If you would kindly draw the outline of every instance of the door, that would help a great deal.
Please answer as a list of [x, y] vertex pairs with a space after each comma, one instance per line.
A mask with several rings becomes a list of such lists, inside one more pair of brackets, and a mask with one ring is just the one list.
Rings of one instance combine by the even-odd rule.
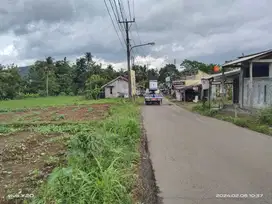
[[234, 104], [238, 104], [239, 102], [239, 77], [238, 77], [234, 79], [233, 82], [233, 102]]

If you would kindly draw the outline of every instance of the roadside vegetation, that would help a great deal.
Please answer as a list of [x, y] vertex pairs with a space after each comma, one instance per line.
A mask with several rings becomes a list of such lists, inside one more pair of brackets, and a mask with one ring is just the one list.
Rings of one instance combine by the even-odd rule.
[[257, 113], [254, 115], [244, 114], [238, 113], [236, 117], [234, 112], [219, 111], [214, 109], [209, 109], [209, 107], [205, 105], [201, 104], [198, 104], [190, 107], [193, 112], [196, 112], [206, 116], [212, 117], [229, 122], [230, 122], [238, 126], [250, 129], [257, 132], [263, 133], [268, 135], [272, 135], [272, 108], [269, 108], [261, 110]]
[[49, 107], [56, 106], [54, 107], [69, 105], [74, 105], [95, 104], [114, 104], [118, 103], [122, 100], [121, 98], [117, 99], [113, 99], [93, 100], [87, 100], [83, 97], [77, 96], [53, 96], [49, 97], [42, 97], [32, 98], [20, 99], [14, 100], [0, 101], [0, 112], [8, 112], [13, 111], [11, 112], [21, 111], [30, 108]]
[[245, 113], [240, 113], [238, 111], [236, 116], [234, 111], [220, 110], [213, 108], [209, 108], [209, 104], [204, 104], [201, 102], [197, 103], [191, 102], [183, 102], [174, 100], [171, 98], [168, 99], [170, 100], [179, 106], [187, 110], [198, 113], [202, 115], [215, 118], [229, 122], [241, 127], [272, 136], [272, 108], [267, 108], [259, 111], [253, 114]]
[[[73, 106], [72, 99], [70, 105], [66, 104], [67, 100], [62, 100], [62, 105], [56, 97], [53, 101], [58, 101], [57, 104], [64, 108], [66, 115], [58, 114], [59, 118], [56, 122], [52, 117], [43, 117], [54, 108], [46, 105], [56, 105], [56, 103], [43, 101], [47, 108], [34, 108], [42, 99], [20, 100], [28, 106], [27, 110], [19, 111], [1, 104], [1, 108], [8, 108], [8, 111], [1, 111], [0, 116], [19, 113], [23, 116], [27, 113], [35, 114], [39, 117], [41, 122], [49, 122], [37, 124], [28, 119], [29, 115], [23, 119], [23, 123], [19, 124], [15, 121], [5, 124], [0, 124], [0, 137], [1, 165], [0, 180], [4, 187], [0, 191], [1, 203], [68, 203], [91, 203], [95, 204], [108, 203], [115, 204], [136, 203], [137, 199], [135, 192], [137, 180], [137, 168], [140, 158], [139, 146], [141, 134], [139, 107], [137, 103], [131, 103], [124, 99], [111, 100], [112, 104], [107, 100], [97, 100], [94, 105], [90, 100], [89, 104]], [[67, 120], [67, 109], [71, 110], [71, 115], [78, 115], [78, 117]], [[84, 107], [84, 115], [78, 113]], [[59, 106], [57, 111], [62, 111]]]

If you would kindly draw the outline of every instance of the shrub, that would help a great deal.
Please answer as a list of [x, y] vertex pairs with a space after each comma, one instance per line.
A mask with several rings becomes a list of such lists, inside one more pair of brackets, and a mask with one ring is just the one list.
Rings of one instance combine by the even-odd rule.
[[48, 203], [90, 203], [94, 204], [111, 203], [133, 203], [132, 196], [132, 191], [135, 184], [135, 165], [139, 158], [139, 154], [136, 147], [140, 140], [140, 134], [139, 113], [137, 108], [131, 104], [125, 103], [121, 106], [117, 106], [111, 109], [112, 115], [102, 122], [97, 122], [96, 126], [78, 124], [74, 126], [60, 127], [52, 126], [45, 129], [39, 127], [35, 128], [46, 133], [54, 128], [59, 132], [67, 131], [75, 133], [69, 142], [68, 163], [67, 167], [63, 168], [56, 168], [51, 174], [47, 183], [43, 185], [40, 192], [35, 198], [33, 203], [37, 204]]
[[206, 116], [210, 116], [211, 117], [216, 116], [216, 115], [218, 112], [218, 110], [210, 109], [207, 105], [203, 104], [199, 104], [195, 106], [191, 109], [194, 111]]
[[39, 90], [38, 93], [40, 97], [44, 97], [48, 95], [47, 94], [46, 91], [42, 90]]
[[68, 96], [69, 95], [70, 96], [74, 96], [75, 94], [73, 92], [69, 92]]
[[249, 128], [250, 122], [248, 120], [241, 118], [233, 118], [233, 123], [238, 126], [242, 127]]
[[66, 93], [64, 92], [62, 92], [58, 95], [61, 96], [66, 96]]
[[272, 108], [267, 108], [262, 110], [258, 113], [257, 118], [257, 122], [261, 123], [259, 124], [264, 124], [271, 125], [272, 123]]
[[257, 132], [258, 132], [265, 134], [270, 134], [271, 133], [270, 129], [268, 125], [252, 125], [251, 129]]

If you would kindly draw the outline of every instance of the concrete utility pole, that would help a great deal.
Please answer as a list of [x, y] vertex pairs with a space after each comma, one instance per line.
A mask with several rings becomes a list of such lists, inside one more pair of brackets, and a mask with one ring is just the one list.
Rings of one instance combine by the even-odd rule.
[[135, 57], [133, 56], [131, 57], [132, 63], [132, 69], [135, 64]]
[[128, 77], [129, 93], [129, 98], [133, 97], [132, 96], [131, 78], [131, 74], [130, 59], [130, 47], [129, 30], [129, 24], [134, 23], [135, 21], [135, 19], [128, 21], [127, 19], [124, 21], [119, 21], [119, 23], [121, 23], [125, 24], [126, 36], [126, 41], [127, 55], [127, 59], [128, 73]]

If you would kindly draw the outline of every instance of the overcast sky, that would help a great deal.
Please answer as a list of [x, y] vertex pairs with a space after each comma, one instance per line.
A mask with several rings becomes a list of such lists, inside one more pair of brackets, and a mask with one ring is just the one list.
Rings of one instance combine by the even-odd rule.
[[[221, 63], [241, 55], [242, 53], [247, 54], [272, 48], [272, 0], [266, 0], [207, 0], [203, 1], [197, 0], [134, 0], [134, 10], [133, 6], [133, 0], [129, 0], [132, 14], [135, 13], [137, 25], [133, 24], [131, 28], [131, 37], [136, 44], [154, 41], [157, 45], [134, 50], [136, 56], [135, 62], [141, 64], [149, 63], [154, 67], [159, 67], [166, 63], [173, 63], [175, 58], [178, 65], [184, 59], [194, 59], [209, 63]], [[36, 60], [51, 56], [56, 59], [61, 59], [66, 56], [70, 60], [74, 60], [79, 56], [89, 51], [94, 55], [96, 60], [102, 63], [113, 63], [117, 69], [125, 65], [126, 55], [114, 29], [103, 0], [1, 0], [0, 9], [0, 64], [15, 63], [21, 65], [28, 65]], [[122, 0], [128, 17], [128, 0]]]

